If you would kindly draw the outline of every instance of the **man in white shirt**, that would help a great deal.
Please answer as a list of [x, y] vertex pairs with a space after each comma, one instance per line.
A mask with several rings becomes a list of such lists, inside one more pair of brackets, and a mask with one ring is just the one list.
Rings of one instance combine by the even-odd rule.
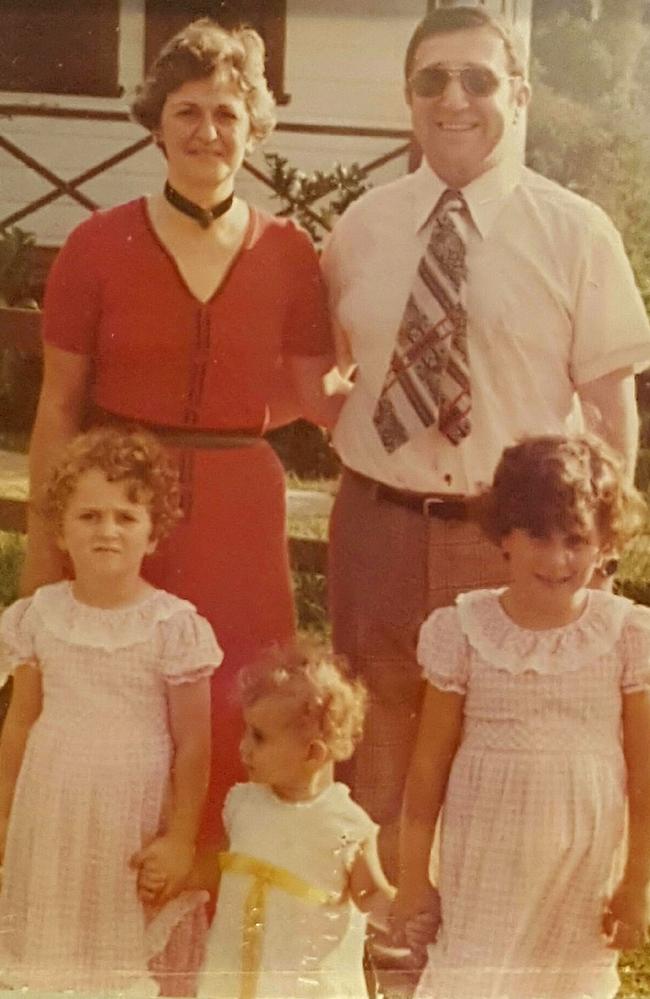
[[[330, 592], [335, 644], [367, 681], [371, 696], [366, 732], [350, 780], [357, 800], [382, 827], [380, 847], [388, 873], [395, 875], [396, 839], [403, 786], [414, 739], [422, 687], [414, 650], [419, 626], [431, 608], [452, 603], [458, 591], [506, 582], [503, 558], [465, 518], [465, 499], [489, 481], [503, 448], [525, 435], [568, 432], [586, 423], [622, 453], [632, 474], [639, 433], [632, 373], [650, 362], [650, 333], [647, 317], [618, 233], [600, 208], [520, 165], [517, 121], [530, 98], [524, 68], [506, 28], [479, 6], [434, 10], [417, 26], [406, 55], [406, 97], [424, 160], [417, 172], [372, 191], [351, 206], [336, 227], [322, 257], [343, 370], [356, 365], [355, 381], [332, 437], [345, 468], [332, 519], [330, 546]], [[466, 323], [471, 391], [471, 430], [454, 442], [435, 425], [425, 426], [391, 451], [377, 432], [377, 409], [416, 270], [431, 236], [434, 210], [445, 190], [460, 191], [465, 203]]]

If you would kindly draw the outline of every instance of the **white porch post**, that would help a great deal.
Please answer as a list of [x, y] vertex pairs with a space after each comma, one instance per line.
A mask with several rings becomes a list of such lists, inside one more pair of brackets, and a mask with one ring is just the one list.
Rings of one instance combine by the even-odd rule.
[[142, 80], [144, 71], [145, 31], [145, 0], [121, 0], [119, 20], [119, 82], [125, 94], [130, 95]]

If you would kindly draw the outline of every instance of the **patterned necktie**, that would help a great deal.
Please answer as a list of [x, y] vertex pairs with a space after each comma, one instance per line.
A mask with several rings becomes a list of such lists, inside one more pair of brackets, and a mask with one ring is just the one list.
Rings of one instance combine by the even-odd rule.
[[470, 218], [466, 202], [460, 192], [448, 188], [442, 195], [434, 212], [432, 233], [420, 262], [399, 329], [390, 365], [372, 418], [386, 451], [392, 453], [425, 427], [435, 425], [456, 446], [469, 434], [471, 427], [469, 415], [471, 407], [467, 338], [465, 241]]

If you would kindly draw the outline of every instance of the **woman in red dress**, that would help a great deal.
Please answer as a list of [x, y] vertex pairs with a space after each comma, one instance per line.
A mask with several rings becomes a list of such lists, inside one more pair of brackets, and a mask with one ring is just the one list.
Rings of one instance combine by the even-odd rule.
[[[192, 601], [212, 623], [226, 657], [213, 686], [213, 771], [204, 827], [205, 840], [218, 838], [223, 795], [239, 776], [239, 714], [231, 699], [233, 680], [241, 664], [270, 642], [291, 637], [294, 621], [286, 548], [283, 470], [262, 433], [302, 414], [328, 426], [335, 419], [339, 400], [323, 394], [322, 376], [332, 364], [330, 334], [316, 256], [307, 236], [290, 221], [276, 219], [233, 196], [233, 183], [247, 151], [274, 127], [273, 102], [264, 78], [262, 41], [251, 28], [228, 32], [204, 18], [188, 26], [164, 47], [133, 103], [134, 117], [151, 131], [167, 162], [165, 191], [93, 215], [73, 231], [52, 268], [45, 297], [44, 334], [45, 375], [30, 451], [32, 494], [37, 500], [41, 483], [54, 456], [88, 419], [133, 421], [152, 428], [178, 453], [185, 493], [185, 518], [151, 561], [148, 574], [152, 582]], [[32, 511], [23, 585], [25, 592], [62, 575], [60, 558], [47, 542], [36, 510]]]

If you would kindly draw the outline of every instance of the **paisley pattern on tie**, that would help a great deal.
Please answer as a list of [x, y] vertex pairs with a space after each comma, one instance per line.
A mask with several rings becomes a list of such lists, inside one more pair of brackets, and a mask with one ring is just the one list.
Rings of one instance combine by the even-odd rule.
[[388, 371], [372, 418], [386, 451], [392, 453], [424, 428], [436, 425], [452, 444], [457, 445], [470, 433], [471, 395], [467, 338], [466, 287], [466, 232], [471, 219], [462, 193], [448, 189], [442, 195], [435, 209], [431, 236], [418, 266], [413, 286], [408, 298]]

